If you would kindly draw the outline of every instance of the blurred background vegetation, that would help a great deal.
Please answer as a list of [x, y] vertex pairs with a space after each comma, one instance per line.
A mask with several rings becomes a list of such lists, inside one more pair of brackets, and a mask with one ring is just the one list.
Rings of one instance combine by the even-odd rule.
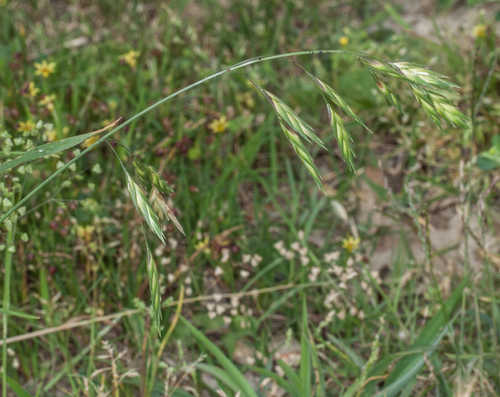
[[[134, 161], [151, 166], [176, 190], [168, 200], [185, 231], [185, 237], [171, 224], [166, 225], [168, 244], [164, 246], [147, 236], [157, 264], [164, 303], [164, 328], [175, 323], [175, 306], [240, 368], [261, 396], [286, 395], [285, 387], [257, 368], [275, 372], [285, 380], [279, 359], [295, 369], [304, 353], [299, 342], [305, 331], [314, 351], [311, 395], [346, 395], [358, 381], [356, 395], [382, 386], [389, 369], [382, 368], [370, 384], [367, 375], [376, 361], [405, 352], [458, 283], [473, 272], [450, 328], [434, 355], [427, 357], [419, 375], [413, 374], [402, 395], [468, 396], [500, 394], [499, 359], [500, 205], [498, 168], [500, 164], [500, 70], [498, 64], [500, 7], [497, 1], [277, 1], [273, 0], [133, 1], [0, 1], [0, 162], [38, 145], [101, 128], [120, 118], [126, 119], [170, 93], [227, 66], [251, 57], [308, 49], [342, 49], [355, 54], [311, 56], [265, 63], [226, 75], [157, 108], [120, 131], [109, 142], [129, 168]], [[149, 297], [142, 221], [126, 193], [124, 175], [109, 145], [100, 145], [25, 206], [18, 219], [12, 250], [6, 225], [0, 225], [0, 260], [14, 263], [9, 280], [0, 272], [3, 296], [9, 286], [8, 337], [27, 335], [23, 341], [9, 343], [3, 366], [11, 395], [46, 396], [235, 395], [234, 391], [202, 367], [217, 362], [193, 340], [186, 326], [179, 322], [164, 347], [151, 327], [148, 311]], [[410, 61], [446, 75], [461, 88], [455, 103], [471, 120], [470, 129], [439, 128], [427, 117], [404, 84], [394, 83], [402, 107], [387, 104], [366, 68], [356, 59], [359, 52], [391, 61]], [[313, 152], [325, 184], [325, 193], [320, 192], [284, 138], [271, 107], [249, 82], [249, 78], [279, 96], [317, 130], [330, 152]], [[376, 134], [369, 135], [349, 119], [344, 121], [353, 137], [356, 173], [350, 172], [341, 159], [319, 91], [296, 64], [306, 67], [336, 89]], [[76, 154], [73, 150], [0, 175], [0, 214]], [[61, 326], [60, 330], [36, 337], [29, 333]], [[304, 301], [307, 308], [308, 333], [303, 329]], [[90, 320], [74, 328], [70, 322]], [[184, 303], [177, 303], [182, 289]]]

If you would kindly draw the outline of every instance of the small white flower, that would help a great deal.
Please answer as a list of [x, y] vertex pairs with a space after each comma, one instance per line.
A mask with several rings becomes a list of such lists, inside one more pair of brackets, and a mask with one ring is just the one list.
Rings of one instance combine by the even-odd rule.
[[293, 244], [292, 242], [291, 248], [296, 251], [298, 251], [296, 252], [300, 251], [301, 247], [299, 243], [300, 242], [294, 242]]
[[213, 296], [213, 298], [215, 302], [219, 302], [221, 301], [223, 297], [222, 294], [218, 293], [215, 293]]
[[230, 250], [227, 248], [223, 248], [221, 252], [222, 254], [221, 261], [222, 263], [226, 263], [229, 260], [230, 256]]
[[215, 274], [217, 276], [219, 276], [223, 274], [224, 273], [221, 267], [217, 266], [215, 269], [214, 275]]
[[251, 266], [253, 267], [257, 267], [262, 260], [262, 257], [260, 255], [256, 254], [255, 254], [252, 259], [251, 262]]
[[173, 251], [174, 250], [176, 249], [178, 245], [178, 241], [177, 240], [173, 238], [169, 238], [168, 240], [169, 244]]
[[217, 305], [216, 307], [216, 311], [218, 315], [220, 315], [224, 313], [225, 311], [225, 307], [222, 305]]

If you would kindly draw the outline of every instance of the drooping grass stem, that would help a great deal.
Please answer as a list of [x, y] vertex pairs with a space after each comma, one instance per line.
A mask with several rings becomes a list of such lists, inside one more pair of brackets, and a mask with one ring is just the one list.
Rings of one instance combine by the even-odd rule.
[[342, 53], [360, 56], [360, 53], [343, 50], [306, 50], [266, 56], [261, 56], [248, 59], [225, 68], [178, 90], [154, 103], [128, 119], [118, 126], [111, 130], [72, 159], [63, 165], [27, 194], [4, 214], [0, 218], [0, 223], [4, 222], [8, 217], [23, 205], [60, 174], [91, 150], [122, 129], [147, 113], [166, 102], [173, 99], [181, 94], [186, 92], [228, 73], [256, 64], [269, 61], [296, 56], [312, 55], [333, 54]]

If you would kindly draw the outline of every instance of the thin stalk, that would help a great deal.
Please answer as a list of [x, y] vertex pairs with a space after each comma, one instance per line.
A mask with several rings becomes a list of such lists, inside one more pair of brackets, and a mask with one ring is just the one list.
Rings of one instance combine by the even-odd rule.
[[98, 140], [54, 172], [25, 196], [10, 209], [0, 217], [0, 223], [6, 220], [12, 213], [18, 209], [43, 188], [74, 163], [90, 151], [123, 128], [162, 104], [182, 94], [219, 77], [225, 74], [256, 64], [269, 61], [296, 56], [312, 55], [333, 54], [341, 53], [359, 56], [364, 54], [343, 50], [306, 50], [266, 56], [261, 56], [248, 59], [225, 68], [168, 95], [128, 119], [104, 135]]
[[4, 286], [2, 319], [3, 327], [2, 337], [3, 341], [2, 348], [2, 396], [7, 397], [7, 345], [6, 343], [8, 335], [8, 323], [10, 307], [10, 284], [13, 252], [12, 249], [14, 241], [15, 231], [16, 226], [15, 223], [8, 227], [5, 256], [4, 269]]
[[159, 363], [164, 350], [177, 324], [181, 314], [184, 298], [184, 287], [181, 283], [179, 297], [177, 307], [173, 318], [168, 330], [160, 344], [156, 356], [153, 360], [151, 374], [150, 382], [148, 392], [151, 393], [154, 385]]

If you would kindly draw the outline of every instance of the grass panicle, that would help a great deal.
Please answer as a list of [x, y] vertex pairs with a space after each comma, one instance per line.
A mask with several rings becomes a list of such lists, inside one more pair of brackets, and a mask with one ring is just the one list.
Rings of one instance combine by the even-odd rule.
[[467, 129], [470, 125], [470, 121], [469, 117], [462, 113], [455, 104], [457, 97], [456, 91], [459, 87], [455, 84], [451, 82], [443, 75], [409, 62], [393, 62], [387, 63], [363, 57], [360, 57], [361, 61], [369, 67], [370, 71], [374, 76], [380, 91], [389, 99], [391, 103], [398, 103], [394, 94], [389, 92], [386, 85], [377, 77], [380, 75], [395, 78], [404, 81], [408, 83], [415, 97], [424, 110], [433, 121], [437, 125], [442, 128], [443, 120], [448, 124], [455, 127]]

